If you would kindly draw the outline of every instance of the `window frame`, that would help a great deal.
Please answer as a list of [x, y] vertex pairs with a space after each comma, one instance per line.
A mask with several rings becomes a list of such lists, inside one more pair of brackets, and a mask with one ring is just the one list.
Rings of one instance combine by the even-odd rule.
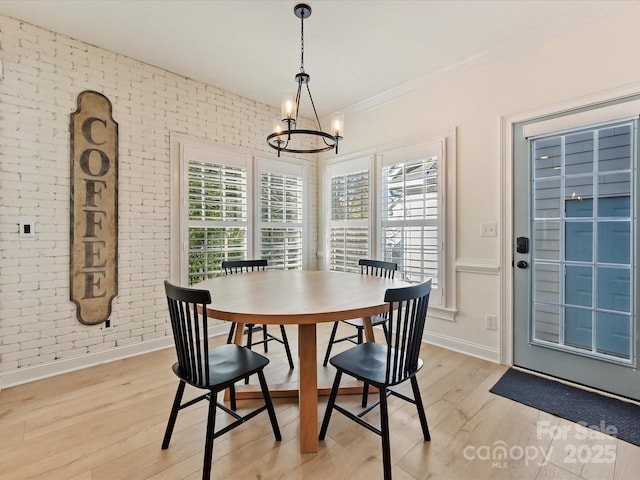
[[321, 254], [323, 269], [330, 270], [330, 214], [328, 213], [331, 203], [330, 193], [332, 172], [337, 172], [339, 167], [356, 172], [358, 160], [369, 163], [370, 169], [370, 209], [369, 216], [370, 248], [370, 258], [383, 258], [380, 238], [381, 226], [381, 211], [382, 165], [385, 159], [391, 160], [396, 155], [415, 149], [423, 149], [432, 144], [438, 144], [442, 150], [439, 171], [438, 187], [440, 206], [439, 220], [440, 224], [439, 250], [440, 258], [440, 288], [431, 292], [429, 316], [454, 323], [457, 311], [456, 272], [457, 249], [456, 251], [456, 159], [457, 131], [454, 127], [422, 136], [414, 137], [327, 159], [321, 177], [322, 207], [319, 212], [321, 236]]
[[[325, 265], [325, 270], [331, 270], [332, 263], [331, 234], [332, 228], [337, 224], [343, 225], [347, 227], [352, 225], [366, 228], [368, 233], [367, 257], [372, 257], [372, 247], [374, 244], [375, 232], [373, 228], [374, 222], [372, 221], [375, 213], [374, 202], [375, 196], [373, 164], [373, 156], [366, 157], [350, 159], [343, 162], [334, 164], [329, 166], [326, 173], [326, 187], [325, 194], [327, 201], [327, 224], [325, 240], [326, 249], [327, 253]], [[353, 174], [364, 171], [368, 172], [368, 184], [369, 192], [367, 218], [366, 220], [351, 220], [334, 221], [332, 218], [332, 178], [339, 176]]]
[[308, 268], [310, 251], [308, 216], [309, 202], [309, 164], [294, 158], [273, 160], [265, 158], [261, 154], [237, 147], [228, 146], [178, 133], [170, 132], [170, 258], [169, 277], [172, 282], [183, 285], [188, 285], [189, 254], [188, 182], [188, 171], [189, 159], [214, 163], [246, 167], [247, 177], [246, 193], [247, 197], [247, 258], [257, 258], [260, 253], [260, 207], [259, 202], [260, 172], [273, 168], [280, 172], [300, 172], [303, 179], [303, 237], [302, 241], [303, 253], [302, 257], [303, 268]]
[[[446, 160], [446, 138], [403, 147], [390, 149], [376, 155], [376, 165], [378, 181], [376, 187], [379, 196], [378, 201], [379, 209], [376, 217], [376, 228], [380, 237], [377, 242], [378, 257], [384, 260], [393, 261], [384, 257], [383, 235], [382, 230], [385, 224], [383, 217], [383, 192], [382, 188], [384, 180], [383, 176], [384, 168], [389, 165], [410, 163], [433, 156], [438, 157], [437, 200], [437, 218], [435, 222], [438, 230], [437, 249], [437, 278], [431, 291], [430, 298], [430, 305], [443, 305], [444, 291], [443, 287], [446, 283], [445, 248], [447, 244], [446, 227], [446, 200], [445, 171], [444, 167]], [[425, 226], [434, 222], [427, 219], [423, 221], [412, 219], [386, 222], [390, 223], [396, 223], [403, 226]]]
[[293, 227], [300, 223], [302, 230], [302, 236], [301, 240], [302, 248], [302, 254], [301, 263], [302, 269], [308, 268], [309, 237], [308, 212], [308, 188], [304, 188], [308, 185], [308, 168], [298, 163], [293, 163], [261, 157], [256, 157], [255, 166], [255, 204], [256, 209], [254, 228], [256, 235], [254, 235], [254, 243], [253, 247], [254, 251], [259, 257], [261, 250], [261, 232], [264, 225], [261, 219], [261, 179], [263, 173], [273, 173], [288, 176], [299, 176], [302, 180], [302, 218], [301, 222], [278, 222], [279, 226], [286, 227], [286, 226]]

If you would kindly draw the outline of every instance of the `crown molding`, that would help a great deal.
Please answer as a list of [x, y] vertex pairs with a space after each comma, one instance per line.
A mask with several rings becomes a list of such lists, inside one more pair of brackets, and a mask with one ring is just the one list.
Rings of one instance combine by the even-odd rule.
[[502, 42], [495, 47], [466, 58], [427, 75], [404, 82], [392, 88], [342, 109], [345, 115], [353, 115], [373, 110], [404, 96], [425, 88], [434, 86], [452, 77], [478, 67], [531, 49], [548, 42], [562, 35], [566, 35], [597, 21], [622, 13], [636, 6], [635, 2], [611, 2], [608, 15], [592, 13], [584, 13], [578, 18], [574, 17], [569, 29], [564, 26], [554, 26], [540, 25], [534, 29], [517, 35]]

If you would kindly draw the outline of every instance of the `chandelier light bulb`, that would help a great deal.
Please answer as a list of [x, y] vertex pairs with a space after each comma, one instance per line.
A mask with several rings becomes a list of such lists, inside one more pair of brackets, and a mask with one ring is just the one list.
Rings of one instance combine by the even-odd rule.
[[344, 114], [340, 112], [336, 112], [332, 114], [331, 122], [332, 128], [331, 134], [340, 139], [344, 136]]
[[273, 126], [272, 131], [277, 134], [282, 134], [284, 130], [284, 129], [281, 118], [275, 117], [272, 122]]
[[290, 120], [294, 118], [295, 104], [293, 97], [293, 94], [289, 93], [284, 93], [282, 99], [281, 112], [282, 116], [282, 120]]

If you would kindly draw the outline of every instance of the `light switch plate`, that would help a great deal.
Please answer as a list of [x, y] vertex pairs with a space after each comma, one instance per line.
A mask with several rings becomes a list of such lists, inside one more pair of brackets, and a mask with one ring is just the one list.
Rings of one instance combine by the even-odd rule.
[[484, 222], [486, 223], [481, 223], [480, 236], [483, 237], [495, 237], [497, 234], [497, 224], [494, 222]]
[[21, 238], [29, 238], [35, 236], [35, 220], [29, 219], [22, 219], [19, 224], [19, 234]]

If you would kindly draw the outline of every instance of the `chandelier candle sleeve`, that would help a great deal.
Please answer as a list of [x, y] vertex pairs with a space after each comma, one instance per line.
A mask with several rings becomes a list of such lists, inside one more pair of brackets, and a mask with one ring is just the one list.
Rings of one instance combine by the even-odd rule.
[[[294, 7], [294, 13], [301, 21], [301, 57], [300, 72], [295, 75], [295, 80], [297, 84], [297, 90], [295, 95], [284, 94], [281, 109], [281, 119], [274, 119], [272, 133], [267, 136], [267, 144], [278, 152], [278, 158], [282, 152], [306, 154], [313, 154], [333, 150], [338, 154], [338, 144], [344, 135], [344, 115], [338, 111], [332, 115], [329, 132], [323, 131], [309, 87], [310, 75], [304, 70], [304, 19], [311, 15], [311, 7], [306, 4], [299, 4]], [[303, 89], [307, 92], [316, 123], [316, 129], [302, 129], [296, 128]]]
[[332, 128], [331, 134], [340, 139], [344, 136], [344, 114], [340, 112], [336, 112], [332, 114], [331, 124]]
[[292, 120], [294, 118], [295, 104], [292, 93], [285, 93], [283, 95], [281, 108], [282, 122], [285, 123]]

